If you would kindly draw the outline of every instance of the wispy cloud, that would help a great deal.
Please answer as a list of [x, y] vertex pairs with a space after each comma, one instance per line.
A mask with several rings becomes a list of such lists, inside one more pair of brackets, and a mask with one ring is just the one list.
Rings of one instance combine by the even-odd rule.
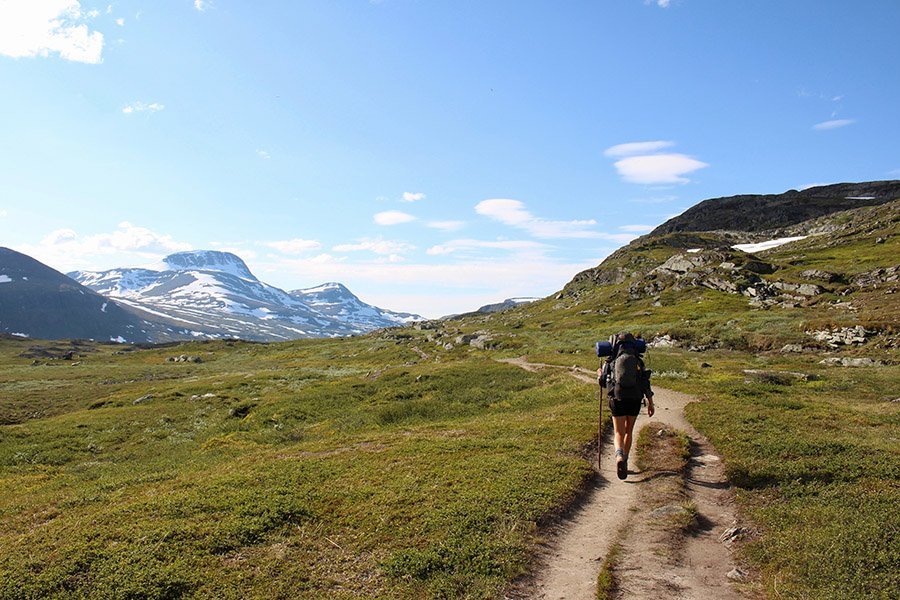
[[145, 112], [154, 113], [159, 112], [165, 109], [165, 105], [155, 102], [149, 104], [138, 101], [139, 102], [134, 102], [122, 108], [122, 112], [125, 114], [131, 114], [137, 112]]
[[358, 243], [336, 245], [331, 249], [335, 252], [345, 252], [368, 251], [381, 255], [397, 255], [405, 253], [415, 249], [415, 246], [408, 243], [381, 239], [366, 239], [358, 240]]
[[159, 233], [124, 220], [115, 231], [88, 235], [81, 235], [71, 229], [57, 229], [44, 236], [38, 244], [27, 244], [20, 247], [21, 251], [59, 270], [68, 270], [80, 268], [95, 268], [97, 261], [105, 257], [116, 256], [127, 262], [115, 265], [153, 260], [157, 260], [168, 254], [193, 249], [190, 244], [175, 240], [171, 235]]
[[14, 58], [33, 57], [47, 57], [53, 52], [65, 60], [93, 64], [101, 63], [104, 40], [103, 34], [97, 31], [90, 31], [87, 24], [83, 22], [89, 16], [82, 13], [80, 2], [76, 0], [57, 0], [47, 1], [25, 0], [8, 0], [0, 2], [0, 54]]
[[373, 219], [376, 224], [387, 226], [410, 222], [416, 220], [415, 216], [399, 211], [384, 211], [374, 215]]
[[4, 209], [0, 209], [0, 218], [4, 218], [8, 216], [8, 214], [7, 210]]
[[652, 185], [657, 184], [684, 184], [690, 181], [685, 175], [709, 166], [708, 164], [683, 154], [675, 153], [657, 154], [627, 157], [615, 162], [614, 165], [621, 177], [627, 182]]
[[815, 130], [830, 130], [845, 127], [855, 123], [857, 119], [833, 119], [815, 124], [812, 128]]
[[402, 195], [402, 200], [405, 202], [414, 202], [422, 200], [426, 198], [425, 194], [421, 192], [404, 192]]
[[271, 157], [270, 153], [266, 151], [261, 149], [257, 149], [255, 152], [261, 159], [265, 160], [269, 160]]
[[710, 165], [681, 153], [660, 152], [660, 150], [674, 146], [674, 141], [648, 141], [619, 144], [606, 149], [605, 155], [612, 158], [620, 158], [613, 164], [621, 177], [627, 182], [652, 185], [665, 184], [683, 184], [691, 181], [684, 176]]
[[544, 244], [528, 240], [509, 240], [489, 241], [470, 239], [459, 239], [447, 242], [443, 244], [433, 246], [426, 251], [426, 254], [434, 256], [439, 255], [445, 255], [457, 252], [478, 249], [504, 250], [509, 251], [540, 250], [548, 247]]
[[210, 3], [206, 0], [194, 0], [193, 4], [195, 9], [200, 12], [204, 12], [208, 7]]
[[634, 142], [615, 145], [605, 150], [604, 155], [608, 157], [620, 158], [629, 156], [650, 154], [675, 145], [673, 141], [648, 141], [646, 142]]
[[531, 214], [520, 201], [511, 199], [489, 199], [478, 203], [475, 207], [476, 213], [493, 219], [510, 226], [522, 229], [539, 238], [593, 238], [600, 237], [599, 233], [590, 229], [597, 224], [595, 220], [556, 221], [539, 218]]
[[300, 254], [312, 250], [318, 249], [322, 246], [318, 241], [296, 238], [296, 239], [276, 241], [264, 242], [264, 245], [277, 250], [285, 254]]
[[452, 220], [446, 220], [442, 221], [431, 221], [427, 223], [427, 227], [445, 231], [456, 231], [464, 227], [465, 223], [464, 221]]

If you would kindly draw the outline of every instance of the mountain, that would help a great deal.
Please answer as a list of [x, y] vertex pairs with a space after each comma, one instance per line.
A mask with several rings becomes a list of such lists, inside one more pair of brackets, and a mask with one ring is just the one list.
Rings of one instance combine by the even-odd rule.
[[474, 312], [481, 313], [488, 313], [499, 312], [525, 304], [539, 300], [539, 298], [533, 297], [520, 297], [518, 298], [510, 298], [498, 303], [489, 304], [480, 307]]
[[421, 316], [409, 313], [394, 312], [376, 307], [363, 302], [341, 283], [329, 282], [316, 287], [290, 291], [290, 295], [298, 299], [306, 305], [316, 309], [320, 312], [366, 331], [379, 328], [402, 325], [422, 320]]
[[7, 248], [0, 248], [0, 332], [47, 339], [76, 338], [138, 342], [145, 342], [153, 338], [156, 327], [123, 307], [40, 262], [28, 256]]
[[100, 272], [74, 271], [69, 276], [95, 291], [129, 306], [172, 322], [170, 334], [203, 338], [238, 337], [245, 339], [268, 341], [315, 337], [346, 336], [416, 320], [418, 316], [390, 312], [365, 304], [338, 283], [289, 293], [258, 280], [240, 258], [231, 253], [215, 251], [192, 251], [169, 255], [156, 268], [122, 268]]
[[782, 194], [764, 195], [742, 195], [705, 200], [692, 207], [680, 215], [667, 221], [652, 231], [650, 235], [655, 236], [678, 232], [719, 231], [759, 232], [787, 227], [831, 214], [865, 206], [880, 205], [900, 197], [900, 180], [854, 183], [844, 183], [814, 187], [801, 191], [791, 190]]

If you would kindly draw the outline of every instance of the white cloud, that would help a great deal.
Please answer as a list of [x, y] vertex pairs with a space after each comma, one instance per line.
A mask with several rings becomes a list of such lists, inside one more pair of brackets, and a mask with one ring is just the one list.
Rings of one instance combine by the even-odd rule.
[[197, 11], [202, 12], [204, 12], [208, 7], [208, 2], [205, 0], [194, 0], [194, 7]]
[[119, 18], [115, 20], [116, 24], [121, 27], [124, 26], [125, 22], [125, 19], [123, 18]]
[[526, 230], [537, 238], [592, 238], [601, 237], [598, 233], [590, 229], [597, 221], [591, 220], [556, 221], [542, 219], [536, 217], [526, 210], [524, 204], [518, 200], [506, 199], [489, 199], [478, 203], [475, 208], [476, 212], [510, 226]]
[[658, 6], [662, 8], [668, 8], [670, 5], [670, 0], [656, 0], [657, 7]]
[[398, 255], [415, 249], [415, 246], [404, 242], [385, 240], [379, 238], [374, 240], [364, 239], [354, 244], [343, 244], [334, 246], [332, 250], [336, 252], [370, 251], [376, 254], [383, 255]]
[[426, 224], [430, 228], [446, 231], [456, 231], [462, 228], [466, 224], [462, 221], [447, 220], [445, 221], [431, 221]]
[[458, 239], [434, 246], [428, 249], [426, 253], [433, 256], [450, 254], [456, 252], [477, 249], [495, 249], [511, 251], [538, 251], [547, 247], [547, 245], [536, 242], [524, 240], [510, 240], [488, 241], [469, 239]]
[[627, 157], [615, 162], [614, 166], [625, 181], [640, 184], [681, 184], [690, 182], [684, 175], [709, 166], [708, 164], [682, 154], [674, 153], [648, 155]]
[[170, 235], [158, 233], [126, 221], [119, 224], [115, 231], [83, 236], [71, 229], [60, 229], [52, 231], [43, 237], [38, 244], [25, 244], [19, 250], [59, 270], [68, 270], [80, 268], [99, 268], [98, 262], [103, 262], [107, 259], [115, 260], [115, 264], [108, 265], [107, 268], [130, 263], [161, 259], [165, 255], [175, 252], [191, 250], [191, 244], [176, 241]]
[[261, 159], [265, 160], [269, 160], [272, 156], [267, 151], [259, 149], [258, 150], [257, 148], [256, 153]]
[[405, 202], [414, 202], [422, 200], [426, 198], [425, 194], [421, 192], [404, 192], [401, 199]]
[[8, 216], [8, 211], [4, 209], [0, 209], [0, 218], [4, 218]]
[[650, 225], [638, 224], [628, 225], [620, 226], [619, 229], [626, 232], [645, 233], [650, 231], [654, 229], [654, 226]]
[[279, 241], [265, 242], [264, 245], [277, 250], [285, 254], [299, 254], [311, 250], [319, 249], [321, 245], [318, 241], [312, 240], [297, 239]]
[[813, 127], [814, 130], [830, 130], [844, 127], [855, 123], [857, 121], [854, 119], [834, 119], [815, 124]]
[[82, 13], [79, 0], [0, 0], [0, 54], [16, 58], [41, 56], [46, 57], [55, 52], [64, 60], [93, 64], [101, 63], [104, 35], [97, 31], [91, 32], [83, 21], [89, 16]]
[[375, 214], [373, 218], [375, 223], [379, 225], [395, 225], [414, 221], [416, 217], [400, 211], [386, 211]]
[[126, 114], [131, 114], [137, 112], [147, 112], [154, 113], [159, 112], [165, 109], [165, 106], [156, 102], [148, 104], [138, 101], [123, 107], [122, 112]]
[[668, 141], [649, 141], [647, 142], [634, 142], [615, 145], [606, 149], [603, 154], [608, 157], [620, 158], [630, 156], [653, 153], [668, 147], [674, 146], [674, 142]]

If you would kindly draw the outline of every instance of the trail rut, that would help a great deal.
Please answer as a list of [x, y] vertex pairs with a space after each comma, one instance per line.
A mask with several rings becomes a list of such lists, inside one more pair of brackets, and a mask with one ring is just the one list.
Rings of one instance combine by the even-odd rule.
[[[697, 400], [687, 395], [654, 386], [656, 412], [652, 420], [687, 432], [692, 441], [692, 457], [687, 486], [690, 498], [696, 505], [701, 526], [674, 555], [663, 561], [651, 550], [649, 537], [645, 529], [634, 525], [645, 516], [637, 504], [639, 487], [644, 478], [632, 463], [626, 481], [616, 479], [614, 451], [611, 439], [604, 439], [598, 478], [580, 506], [548, 532], [539, 550], [539, 557], [532, 573], [517, 584], [507, 597], [513, 599], [576, 600], [596, 598], [597, 578], [603, 561], [614, 542], [619, 541], [623, 548], [622, 568], [618, 574], [618, 598], [665, 598], [703, 600], [727, 600], [745, 597], [733, 588], [726, 575], [734, 566], [730, 551], [719, 541], [719, 536], [736, 521], [731, 491], [720, 460], [707, 440], [684, 419], [684, 406]], [[523, 358], [502, 360], [530, 371], [545, 369], [566, 369], [572, 377], [596, 386], [596, 373], [582, 368], [532, 363]], [[638, 420], [638, 429], [648, 422], [645, 412]]]

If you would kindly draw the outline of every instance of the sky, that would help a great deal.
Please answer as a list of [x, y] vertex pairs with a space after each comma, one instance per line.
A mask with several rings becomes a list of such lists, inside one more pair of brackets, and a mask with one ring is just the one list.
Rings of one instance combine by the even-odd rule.
[[152, 265], [171, 252], [208, 249], [235, 252], [264, 281], [288, 291], [339, 280], [367, 303], [436, 318], [512, 297], [550, 295], [624, 244], [705, 198], [751, 193], [776, 193], [834, 182], [900, 179], [900, 45], [900, 3], [895, 0], [569, 0], [454, 0], [143, 0], [0, 0], [0, 244], [28, 254], [62, 272]]

